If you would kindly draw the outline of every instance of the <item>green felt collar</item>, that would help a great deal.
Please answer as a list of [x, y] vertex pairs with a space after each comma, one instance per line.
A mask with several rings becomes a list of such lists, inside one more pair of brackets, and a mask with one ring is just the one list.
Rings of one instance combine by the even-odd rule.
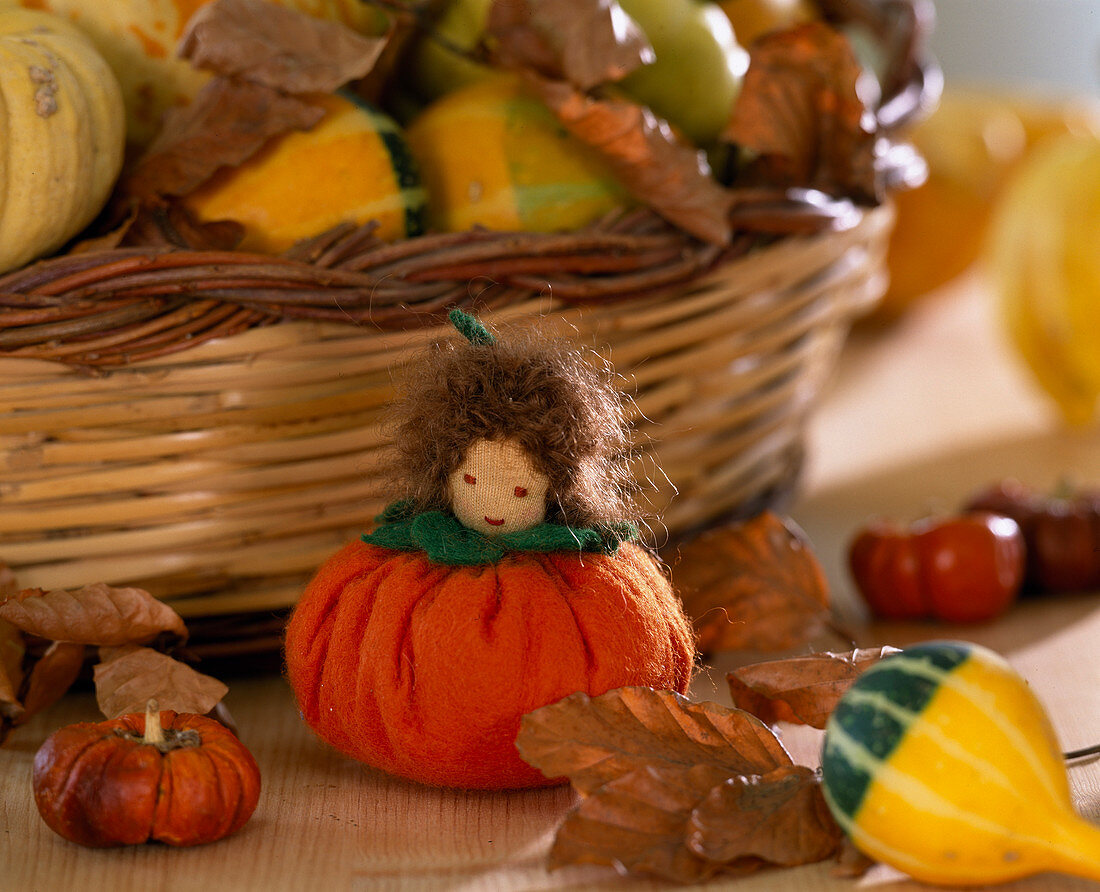
[[622, 542], [635, 538], [638, 530], [631, 524], [619, 524], [605, 528], [574, 528], [559, 524], [545, 523], [526, 530], [489, 537], [462, 525], [452, 514], [437, 510], [417, 513], [415, 506], [406, 500], [390, 504], [376, 519], [379, 525], [371, 532], [362, 536], [363, 542], [385, 548], [407, 551], [423, 551], [433, 563], [468, 566], [497, 563], [509, 553], [570, 551], [613, 555]]

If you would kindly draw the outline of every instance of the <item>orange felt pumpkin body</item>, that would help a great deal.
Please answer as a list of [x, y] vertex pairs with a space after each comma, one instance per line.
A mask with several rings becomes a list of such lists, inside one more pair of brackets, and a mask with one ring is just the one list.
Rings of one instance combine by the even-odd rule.
[[396, 551], [353, 541], [321, 567], [297, 606], [286, 631], [287, 673], [307, 723], [325, 740], [365, 763], [424, 783], [467, 788], [502, 789], [554, 783], [522, 760], [513, 745], [523, 714], [580, 690], [593, 695], [628, 684], [686, 692], [694, 658], [693, 633], [665, 576], [646, 552], [627, 542], [614, 556], [586, 553], [515, 553], [496, 564], [455, 567], [431, 563], [423, 553]]
[[81, 723], [61, 728], [47, 739], [34, 758], [33, 787], [37, 808], [49, 827], [68, 840], [94, 848], [158, 841], [182, 847], [215, 841], [240, 829], [250, 818], [259, 800], [260, 771], [250, 752], [227, 727], [208, 717], [165, 710], [158, 714], [165, 736], [179, 745], [165, 751], [140, 739], [145, 731], [145, 716], [137, 714], [97, 723]]

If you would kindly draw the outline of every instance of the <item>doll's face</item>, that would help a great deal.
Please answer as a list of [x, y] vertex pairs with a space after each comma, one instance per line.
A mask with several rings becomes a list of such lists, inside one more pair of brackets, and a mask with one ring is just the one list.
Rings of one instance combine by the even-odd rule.
[[514, 440], [483, 440], [476, 441], [468, 448], [461, 464], [448, 478], [452, 510], [462, 524], [489, 536], [524, 530], [538, 525], [545, 518], [548, 478], [536, 469], [525, 450]]

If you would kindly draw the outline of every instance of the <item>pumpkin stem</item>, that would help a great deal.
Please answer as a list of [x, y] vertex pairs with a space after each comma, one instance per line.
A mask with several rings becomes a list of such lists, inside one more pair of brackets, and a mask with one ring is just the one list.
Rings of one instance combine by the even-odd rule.
[[146, 706], [143, 742], [147, 744], [155, 745], [159, 747], [165, 745], [165, 736], [160, 720], [158, 702], [154, 699], [149, 699]]
[[447, 315], [450, 321], [457, 331], [467, 339], [472, 346], [492, 346], [495, 342], [495, 338], [482, 323], [475, 318], [459, 309], [455, 308]]

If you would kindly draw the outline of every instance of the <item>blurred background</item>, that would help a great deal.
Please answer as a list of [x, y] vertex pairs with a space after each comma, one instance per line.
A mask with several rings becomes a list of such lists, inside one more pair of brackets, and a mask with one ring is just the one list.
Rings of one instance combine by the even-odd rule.
[[1094, 93], [1100, 88], [1100, 4], [1095, 0], [934, 0], [937, 14], [937, 28], [932, 44], [949, 82], [1000, 86], [1052, 93], [1079, 91]]
[[891, 280], [889, 292], [870, 322], [892, 325], [967, 276], [981, 275], [993, 323], [1017, 361], [1066, 426], [1080, 428], [1095, 423], [1100, 395], [1100, 3], [1095, 0], [934, 0], [936, 24], [931, 46], [944, 71], [945, 85], [939, 108], [916, 127], [911, 137], [929, 163], [930, 175], [924, 187], [897, 196], [898, 220], [888, 258]]

